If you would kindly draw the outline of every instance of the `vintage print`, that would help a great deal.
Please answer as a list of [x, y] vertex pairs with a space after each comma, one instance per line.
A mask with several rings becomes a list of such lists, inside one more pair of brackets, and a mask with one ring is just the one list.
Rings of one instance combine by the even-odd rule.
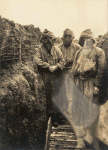
[[0, 0], [0, 150], [108, 150], [108, 94], [108, 77], [107, 79], [108, 65], [108, 0]]

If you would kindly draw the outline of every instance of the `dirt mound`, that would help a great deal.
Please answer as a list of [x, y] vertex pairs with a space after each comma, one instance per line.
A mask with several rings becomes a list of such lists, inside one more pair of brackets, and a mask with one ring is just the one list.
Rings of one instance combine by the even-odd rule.
[[[42, 138], [44, 139], [45, 134], [41, 135], [44, 131], [45, 133], [46, 125], [46, 106], [46, 99], [44, 87], [42, 79], [39, 75], [34, 72], [34, 69], [31, 62], [29, 62], [26, 64], [18, 63], [14, 65], [13, 65], [8, 70], [2, 70], [2, 76], [0, 79], [0, 100], [1, 116], [0, 118], [1, 122], [0, 129], [2, 134], [0, 141], [1, 139], [1, 146], [0, 150], [1, 149], [5, 150], [15, 148], [22, 148], [20, 147], [26, 148], [26, 147], [31, 149], [36, 148], [37, 148], [37, 146], [41, 140], [41, 139], [38, 138]], [[38, 82], [41, 81], [40, 83]]]
[[[35, 45], [40, 45], [40, 40], [41, 32], [39, 28], [36, 28], [32, 25], [27, 25], [23, 26], [7, 19], [0, 17], [0, 48], [6, 47], [4, 49], [0, 49], [0, 54], [9, 53], [13, 52], [13, 47], [17, 49], [21, 41], [21, 53], [23, 56], [27, 56], [26, 59], [21, 59], [21, 61], [10, 60], [8, 61], [5, 60], [1, 62], [1, 66], [0, 75], [1, 75], [0, 82], [0, 107], [1, 111], [0, 122], [1, 120], [0, 129], [1, 133], [0, 142], [0, 149], [6, 150], [16, 148], [23, 148], [38, 149], [39, 144], [42, 145], [42, 139], [44, 144], [45, 137], [46, 121], [46, 98], [44, 86], [42, 78], [38, 73], [37, 67], [34, 68], [32, 60], [32, 57], [35, 53]], [[29, 58], [30, 55], [30, 60]]]

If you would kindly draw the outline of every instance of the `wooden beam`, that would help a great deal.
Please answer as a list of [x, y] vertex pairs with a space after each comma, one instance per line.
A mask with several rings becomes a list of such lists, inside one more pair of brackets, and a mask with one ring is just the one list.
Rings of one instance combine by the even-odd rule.
[[21, 62], [21, 39], [20, 37], [19, 44], [19, 58]]

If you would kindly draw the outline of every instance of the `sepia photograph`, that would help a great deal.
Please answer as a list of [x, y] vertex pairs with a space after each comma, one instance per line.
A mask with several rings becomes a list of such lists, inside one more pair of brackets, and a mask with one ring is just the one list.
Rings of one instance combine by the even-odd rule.
[[0, 150], [108, 150], [108, 76], [108, 0], [0, 0]]

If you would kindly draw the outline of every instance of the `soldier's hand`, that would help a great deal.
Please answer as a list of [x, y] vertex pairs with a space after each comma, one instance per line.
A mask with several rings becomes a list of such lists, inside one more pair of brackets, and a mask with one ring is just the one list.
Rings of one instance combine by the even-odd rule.
[[52, 72], [53, 72], [59, 67], [56, 65], [52, 65], [54, 66], [50, 66], [49, 70]]
[[52, 66], [50, 66], [49, 69], [50, 72], [53, 72]]

